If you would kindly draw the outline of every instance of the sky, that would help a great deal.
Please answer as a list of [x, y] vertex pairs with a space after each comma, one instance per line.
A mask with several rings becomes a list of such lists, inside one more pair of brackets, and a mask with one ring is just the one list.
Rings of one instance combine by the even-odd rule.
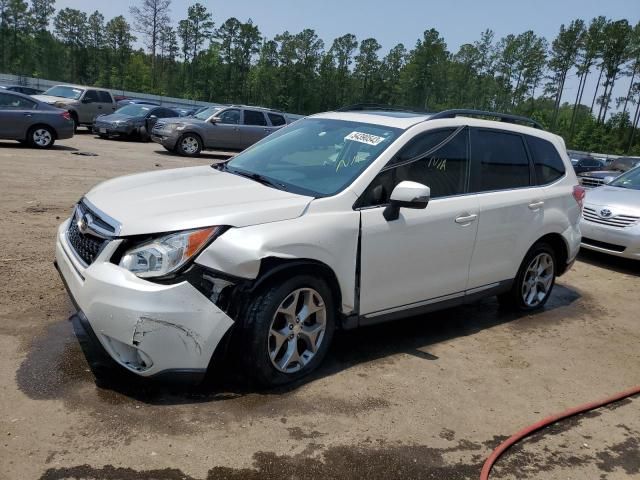
[[[640, 19], [640, 0], [457, 0], [453, 1], [437, 0], [247, 0], [225, 1], [199, 0], [212, 12], [216, 26], [233, 16], [242, 21], [252, 19], [264, 36], [271, 37], [286, 30], [295, 33], [305, 28], [313, 28], [328, 48], [333, 39], [346, 33], [354, 33], [359, 40], [374, 36], [382, 46], [381, 56], [398, 43], [403, 43], [409, 50], [426, 29], [435, 28], [444, 38], [450, 51], [455, 52], [463, 43], [471, 43], [479, 38], [481, 32], [488, 28], [494, 30], [497, 39], [510, 33], [518, 34], [530, 29], [551, 41], [556, 35], [561, 24], [567, 24], [576, 17], [587, 21], [600, 14], [615, 20], [625, 18], [634, 26]], [[129, 6], [135, 4], [135, 0], [111, 0], [107, 2], [88, 2], [84, 0], [56, 0], [56, 9], [69, 7], [87, 11], [100, 10], [107, 19], [122, 14], [128, 17]], [[172, 0], [171, 17], [174, 22], [186, 17], [186, 9], [196, 0]], [[563, 100], [572, 101], [577, 88], [577, 78], [568, 78]], [[622, 78], [613, 96], [626, 94], [630, 79]], [[597, 79], [594, 74], [585, 91], [585, 98], [592, 94]]]

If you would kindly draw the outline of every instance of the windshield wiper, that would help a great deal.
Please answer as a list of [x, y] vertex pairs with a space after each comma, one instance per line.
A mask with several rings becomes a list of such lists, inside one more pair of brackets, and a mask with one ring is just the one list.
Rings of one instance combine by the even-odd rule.
[[285, 190], [285, 185], [280, 183], [275, 182], [267, 177], [257, 173], [240, 170], [232, 170], [225, 166], [225, 170], [229, 171], [230, 173], [245, 177], [253, 180], [264, 185], [272, 187], [281, 190]]

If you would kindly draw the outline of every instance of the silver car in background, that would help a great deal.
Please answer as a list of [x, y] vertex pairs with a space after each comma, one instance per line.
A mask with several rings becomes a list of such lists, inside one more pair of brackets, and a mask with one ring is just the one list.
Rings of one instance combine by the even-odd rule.
[[583, 212], [583, 218], [581, 223], [582, 241], [581, 246], [588, 249], [626, 258], [640, 260], [640, 167], [636, 167], [620, 176], [607, 185], [587, 191]]
[[0, 139], [15, 140], [35, 148], [49, 148], [59, 139], [67, 139], [74, 136], [74, 123], [70, 114], [67, 110], [54, 107], [25, 94], [6, 90], [0, 90]]
[[234, 106], [213, 106], [191, 117], [171, 118], [157, 121], [152, 131], [152, 140], [163, 145], [165, 149], [186, 156], [197, 156], [203, 150], [242, 151], [290, 122], [288, 118], [283, 112], [257, 107]]

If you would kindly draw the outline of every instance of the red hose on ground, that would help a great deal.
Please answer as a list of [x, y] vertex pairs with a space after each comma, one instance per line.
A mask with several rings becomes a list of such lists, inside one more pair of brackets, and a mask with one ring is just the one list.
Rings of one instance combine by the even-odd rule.
[[522, 429], [500, 444], [491, 454], [484, 463], [479, 480], [488, 480], [490, 472], [494, 464], [497, 460], [506, 450], [519, 441], [533, 433], [543, 428], [566, 418], [598, 408], [608, 404], [613, 403], [628, 397], [640, 394], [640, 385], [601, 400], [589, 403], [569, 409], [561, 413], [553, 415]]

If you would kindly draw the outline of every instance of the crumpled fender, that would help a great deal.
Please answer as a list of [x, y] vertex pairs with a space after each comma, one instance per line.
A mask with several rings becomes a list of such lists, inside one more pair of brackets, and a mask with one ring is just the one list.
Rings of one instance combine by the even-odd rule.
[[240, 228], [231, 228], [217, 239], [199, 255], [195, 262], [201, 265], [237, 277], [248, 279], [256, 279], [259, 274], [262, 260], [271, 257], [286, 259], [308, 259], [320, 262], [332, 269], [338, 281], [342, 299], [341, 311], [346, 314], [353, 312], [355, 303], [356, 267], [360, 213], [350, 210], [339, 212], [321, 212], [304, 215], [295, 219], [268, 223]]

